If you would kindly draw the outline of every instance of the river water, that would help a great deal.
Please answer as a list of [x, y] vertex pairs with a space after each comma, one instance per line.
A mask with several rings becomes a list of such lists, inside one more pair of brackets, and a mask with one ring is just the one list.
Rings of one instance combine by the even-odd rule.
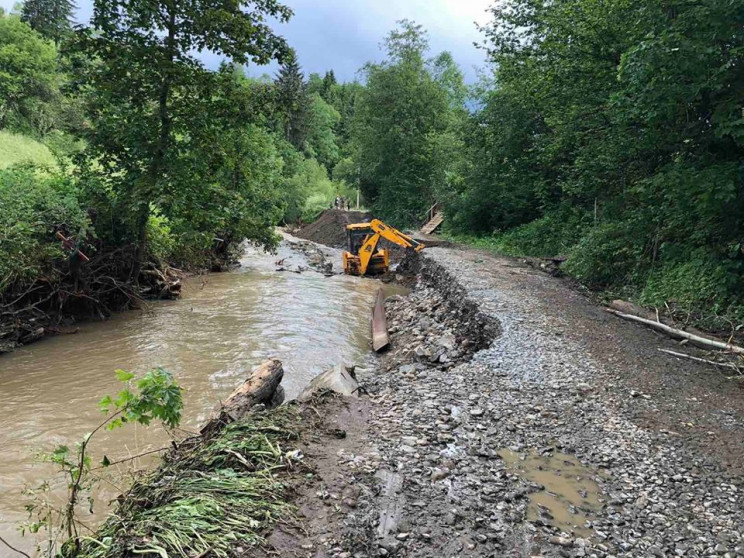
[[[339, 362], [363, 363], [369, 356], [371, 306], [381, 282], [339, 275], [329, 277], [310, 271], [299, 273], [276, 271], [276, 260], [284, 259], [283, 266], [293, 270], [305, 262], [284, 243], [275, 256], [248, 248], [237, 271], [188, 279], [181, 300], [152, 304], [148, 310], [122, 313], [105, 322], [84, 324], [77, 334], [53, 337], [0, 358], [0, 536], [28, 552], [35, 546], [33, 540], [19, 536], [18, 524], [26, 519], [24, 487], [35, 486], [50, 475], [50, 467], [34, 458], [34, 454], [61, 444], [72, 445], [103, 420], [96, 403], [106, 394], [115, 394], [120, 387], [113, 373], [119, 367], [139, 374], [159, 365], [171, 371], [185, 389], [183, 429], [193, 430], [203, 423], [219, 400], [224, 398], [249, 374], [252, 368], [267, 358], [276, 356], [283, 361], [285, 373], [283, 383], [288, 399], [294, 397], [317, 374]], [[127, 426], [119, 431], [103, 433], [95, 444], [94, 458], [99, 460], [103, 454], [113, 461], [163, 446], [168, 438], [156, 427]], [[98, 506], [84, 520], [94, 523], [107, 511], [104, 502], [119, 493], [119, 488], [110, 485], [98, 493]], [[53, 484], [53, 492], [64, 494], [62, 482]], [[153, 462], [145, 457], [134, 463], [145, 466]], [[400, 290], [393, 286], [385, 286], [387, 295]], [[10, 553], [0, 542], [0, 557]], [[339, 270], [340, 256], [333, 266]]]

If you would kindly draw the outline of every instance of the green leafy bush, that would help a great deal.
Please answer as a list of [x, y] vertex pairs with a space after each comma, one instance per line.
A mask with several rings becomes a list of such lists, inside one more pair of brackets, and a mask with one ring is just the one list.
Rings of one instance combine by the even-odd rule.
[[340, 195], [348, 198], [355, 197], [356, 193], [343, 181], [335, 181], [330, 179], [325, 168], [313, 158], [300, 160], [296, 165], [296, 172], [284, 181], [287, 204], [284, 215], [284, 222], [293, 223], [301, 217], [304, 222], [309, 222], [317, 218], [318, 214], [332, 206], [336, 196]]
[[157, 208], [152, 208], [149, 216], [147, 237], [148, 241], [148, 253], [162, 265], [167, 263], [173, 259], [176, 246], [176, 239], [172, 233], [169, 219], [161, 214]]
[[71, 234], [78, 238], [85, 238], [89, 231], [89, 221], [86, 213], [79, 201], [76, 185], [71, 178], [29, 165], [0, 170], [0, 294], [11, 284], [32, 281], [40, 276], [56, 274], [53, 263], [64, 256], [59, 240], [55, 236], [56, 229]]
[[[699, 249], [685, 254], [683, 259], [666, 262], [651, 273], [639, 297], [641, 302], [648, 305], [661, 307], [668, 303], [685, 310], [695, 312], [708, 320], [721, 315], [728, 315], [739, 320], [744, 320], [744, 293], [740, 292], [744, 279], [744, 262], [737, 259], [722, 260], [720, 255], [704, 249]], [[714, 320], [709, 324], [714, 327], [719, 326]]]
[[5, 131], [0, 131], [0, 170], [16, 164], [29, 163], [52, 168], [56, 167], [55, 159], [48, 146], [22, 134], [18, 134]]
[[602, 223], [592, 228], [571, 250], [568, 258], [564, 265], [565, 270], [590, 287], [600, 289], [631, 282], [634, 275], [644, 262], [644, 245], [634, 222], [620, 222], [616, 223]]

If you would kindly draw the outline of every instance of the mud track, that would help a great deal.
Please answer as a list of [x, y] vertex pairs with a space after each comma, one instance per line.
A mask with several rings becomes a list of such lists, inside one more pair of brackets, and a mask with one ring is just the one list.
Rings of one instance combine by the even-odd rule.
[[298, 523], [280, 525], [271, 536], [268, 555], [319, 557], [411, 556], [744, 556], [744, 443], [744, 390], [716, 370], [658, 353], [658, 347], [674, 347], [674, 342], [611, 316], [563, 282], [511, 259], [449, 248], [431, 248], [414, 269], [418, 282], [408, 297], [392, 297], [386, 302], [393, 349], [358, 374], [365, 395], [355, 399], [338, 398], [316, 413], [321, 423], [303, 450], [314, 473], [294, 483], [292, 502], [299, 508]]

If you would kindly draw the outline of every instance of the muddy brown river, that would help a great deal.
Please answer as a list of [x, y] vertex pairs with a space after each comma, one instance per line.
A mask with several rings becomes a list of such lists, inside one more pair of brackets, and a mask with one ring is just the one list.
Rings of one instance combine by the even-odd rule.
[[[82, 325], [77, 334], [50, 338], [0, 358], [0, 535], [12, 544], [31, 553], [35, 541], [20, 536], [19, 525], [26, 519], [24, 487], [36, 486], [49, 477], [50, 469], [33, 456], [61, 444], [73, 444], [103, 420], [96, 403], [106, 394], [114, 394], [119, 387], [113, 372], [118, 368], [140, 373], [159, 365], [171, 371], [185, 389], [183, 429], [192, 430], [202, 423], [219, 400], [225, 398], [262, 360], [275, 356], [283, 360], [285, 372], [283, 383], [288, 399], [294, 397], [317, 374], [339, 362], [363, 363], [369, 357], [370, 309], [381, 282], [344, 276], [326, 277], [317, 272], [276, 272], [276, 261], [284, 258], [283, 267], [292, 270], [307, 263], [285, 244], [275, 256], [249, 248], [238, 271], [188, 279], [181, 300], [152, 304], [148, 310], [121, 313], [109, 321]], [[168, 437], [156, 427], [129, 426], [112, 433], [105, 433], [94, 445], [94, 459], [105, 453], [111, 462], [166, 445]], [[118, 487], [105, 484], [93, 513], [82, 519], [93, 523], [106, 513], [105, 501], [119, 493]], [[385, 285], [386, 295], [401, 291], [400, 287]], [[55, 482], [52, 490], [63, 495], [64, 484]], [[152, 458], [141, 458], [135, 464], [145, 466], [152, 463]], [[0, 542], [0, 557], [11, 554]]]

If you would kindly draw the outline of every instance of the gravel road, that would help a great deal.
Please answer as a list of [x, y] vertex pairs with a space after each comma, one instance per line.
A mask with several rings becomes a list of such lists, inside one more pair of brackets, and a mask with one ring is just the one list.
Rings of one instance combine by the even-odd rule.
[[[377, 500], [346, 518], [350, 526], [358, 515], [379, 513], [376, 533], [379, 555], [424, 556], [744, 556], [744, 443], [744, 393], [739, 382], [724, 378], [719, 371], [658, 352], [659, 347], [675, 348], [675, 342], [610, 315], [565, 283], [514, 260], [466, 250], [435, 248], [425, 251], [423, 278], [408, 297], [387, 300], [394, 351], [382, 358], [379, 369], [361, 379], [371, 394], [368, 442], [381, 457]], [[497, 324], [501, 332], [470, 358], [468, 346], [485, 344], [472, 336]], [[466, 298], [475, 303], [468, 318], [462, 314]]]
[[352, 558], [375, 556], [434, 557], [467, 556], [744, 557], [744, 392], [741, 381], [726, 378], [719, 370], [661, 353], [658, 348], [686, 350], [667, 338], [609, 314], [570, 285], [516, 260], [458, 248], [430, 248], [406, 270], [417, 273], [411, 294], [386, 299], [392, 350], [356, 372], [365, 396], [318, 412], [328, 432], [345, 432], [341, 442], [320, 434], [306, 449], [312, 480], [297, 487], [298, 527], [285, 526], [272, 537], [274, 551], [286, 556]]

